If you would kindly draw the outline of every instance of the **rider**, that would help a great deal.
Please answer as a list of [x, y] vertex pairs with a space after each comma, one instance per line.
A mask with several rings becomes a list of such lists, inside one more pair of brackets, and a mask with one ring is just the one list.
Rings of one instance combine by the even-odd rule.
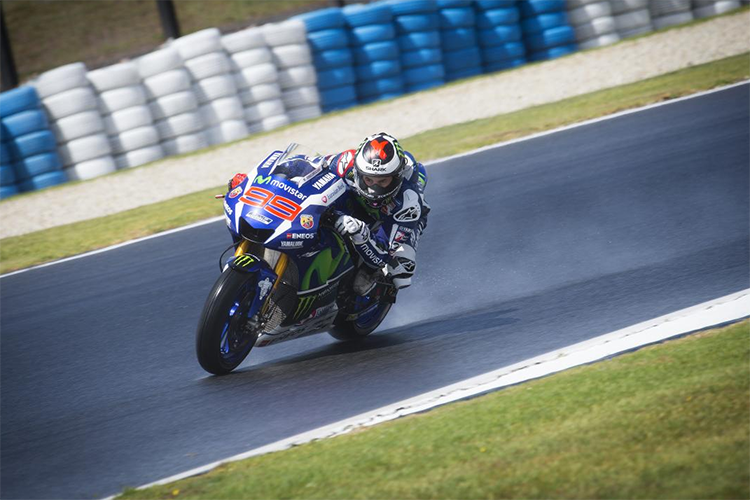
[[425, 229], [430, 208], [424, 198], [424, 189], [427, 181], [425, 167], [416, 161], [410, 153], [405, 151], [394, 137], [385, 133], [379, 133], [367, 137], [356, 150], [351, 149], [328, 157], [329, 168], [346, 182], [352, 197], [341, 197], [345, 206], [339, 207], [348, 215], [339, 215], [334, 227], [341, 235], [349, 235], [362, 261], [352, 284], [356, 294], [365, 295], [375, 286], [378, 272], [387, 271], [397, 289], [409, 286], [416, 267], [416, 252], [419, 239]]

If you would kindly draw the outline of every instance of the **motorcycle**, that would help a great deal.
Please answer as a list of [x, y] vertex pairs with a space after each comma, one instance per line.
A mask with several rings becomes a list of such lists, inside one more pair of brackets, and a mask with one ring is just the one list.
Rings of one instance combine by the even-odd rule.
[[306, 147], [293, 143], [283, 151], [274, 151], [251, 171], [249, 176], [223, 196], [225, 220], [233, 239], [234, 254], [221, 266], [222, 272], [209, 294], [201, 314], [196, 335], [196, 352], [199, 363], [207, 372], [218, 375], [227, 374], [240, 365], [254, 347], [262, 347], [326, 331], [338, 340], [359, 340], [375, 330], [385, 318], [396, 298], [396, 290], [386, 273], [379, 274], [374, 288], [365, 297], [353, 294], [351, 284], [358, 257], [352, 243], [333, 229], [333, 224], [340, 213], [333, 206], [348, 194], [345, 181], [329, 169], [324, 158]]

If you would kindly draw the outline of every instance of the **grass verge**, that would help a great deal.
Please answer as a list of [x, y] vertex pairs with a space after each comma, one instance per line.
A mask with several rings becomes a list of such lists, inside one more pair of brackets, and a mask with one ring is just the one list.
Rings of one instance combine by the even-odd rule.
[[[647, 80], [494, 117], [437, 129], [403, 139], [401, 143], [421, 161], [452, 155], [479, 147], [610, 114], [623, 110], [671, 99], [743, 80], [750, 78], [750, 52], [741, 55], [690, 68]], [[0, 274], [104, 247], [191, 223], [199, 220], [221, 215], [221, 204], [211, 196], [224, 188], [216, 188], [109, 216], [0, 240]]]
[[208, 474], [141, 491], [129, 490], [120, 498], [246, 498], [354, 498], [747, 498], [750, 494], [750, 399], [750, 322], [746, 321], [724, 329], [708, 331], [537, 380], [481, 397], [374, 427], [367, 430], [221, 466]]

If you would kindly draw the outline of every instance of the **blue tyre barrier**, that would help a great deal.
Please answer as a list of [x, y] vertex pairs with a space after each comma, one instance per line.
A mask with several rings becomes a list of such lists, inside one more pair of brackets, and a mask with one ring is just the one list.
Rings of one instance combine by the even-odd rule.
[[402, 69], [401, 68], [399, 61], [395, 60], [385, 60], [381, 61], [377, 61], [364, 65], [355, 66], [355, 71], [358, 81], [385, 78], [398, 75]]
[[471, 27], [476, 24], [476, 18], [474, 10], [470, 7], [464, 8], [447, 8], [439, 11], [440, 23], [440, 27], [443, 29], [450, 29]]
[[420, 49], [413, 51], [401, 52], [401, 64], [402, 68], [408, 68], [440, 63], [442, 60], [443, 52], [439, 49]]
[[477, 32], [472, 28], [459, 28], [455, 29], [450, 29], [442, 30], [440, 34], [442, 41], [442, 46], [444, 50], [448, 51], [464, 49], [477, 45]]
[[426, 32], [417, 32], [399, 36], [397, 40], [402, 51], [406, 51], [427, 48], [437, 48], [441, 47], [440, 33], [437, 31], [428, 31]]
[[38, 95], [35, 88], [27, 85], [6, 92], [0, 93], [0, 108], [3, 116], [9, 116], [20, 112], [37, 108], [40, 102]]
[[327, 8], [318, 10], [295, 17], [302, 20], [305, 24], [307, 31], [310, 32], [343, 27], [346, 25], [346, 19], [340, 8], [332, 8]]
[[528, 48], [532, 51], [540, 51], [559, 46], [573, 44], [575, 41], [575, 33], [572, 27], [568, 26], [559, 26], [525, 38], [525, 42]]
[[523, 43], [519, 42], [512, 42], [504, 44], [485, 48], [482, 52], [482, 56], [485, 64], [488, 64], [502, 61], [523, 58], [525, 55], [525, 47]]
[[336, 49], [325, 51], [313, 53], [313, 63], [318, 71], [353, 64], [353, 59], [352, 52], [348, 49]]
[[351, 30], [351, 38], [353, 43], [361, 45], [369, 43], [392, 39], [395, 37], [395, 29], [392, 23], [385, 24], [374, 24], [356, 27]]
[[440, 26], [441, 23], [440, 18], [437, 13], [424, 13], [422, 14], [414, 14], [399, 16], [395, 17], [394, 22], [397, 34], [405, 34], [413, 32], [437, 30]]
[[539, 61], [552, 59], [560, 57], [576, 52], [577, 48], [576, 44], [570, 44], [568, 45], [554, 47], [544, 50], [532, 52], [529, 56], [530, 61]]
[[318, 81], [317, 85], [320, 90], [338, 87], [345, 85], [350, 85], [354, 83], [356, 78], [354, 70], [352, 66], [343, 66], [339, 67], [317, 72]]
[[464, 7], [472, 7], [472, 0], [436, 0], [437, 5], [439, 9], [451, 8]]
[[11, 150], [11, 145], [4, 141], [0, 142], [0, 165], [6, 165], [12, 163], [13, 159], [12, 148]]
[[422, 67], [408, 69], [403, 71], [403, 75], [404, 81], [407, 87], [412, 87], [416, 84], [438, 80], [442, 81], [445, 75], [445, 71], [442, 64], [433, 64], [435, 65], [421, 66]]
[[511, 42], [521, 41], [522, 37], [522, 31], [519, 25], [515, 24], [516, 25], [501, 25], [493, 28], [480, 30], [477, 32], [480, 45], [485, 46], [493, 46]]
[[347, 29], [336, 28], [332, 29], [327, 29], [314, 32], [308, 32], [307, 37], [308, 43], [311, 49], [318, 52], [348, 47], [349, 43], [348, 33]]
[[565, 0], [525, 0], [520, 3], [521, 12], [524, 17], [531, 17], [552, 12], [558, 12], [566, 10], [566, 5]]
[[464, 49], [457, 51], [452, 51], [443, 53], [443, 63], [445, 71], [449, 73], [466, 69], [473, 67], [480, 67], [482, 62], [481, 57], [481, 53], [478, 47], [473, 47], [468, 49]]
[[15, 171], [12, 165], [0, 165], [0, 186], [9, 186], [15, 184], [17, 179]]
[[24, 135], [13, 139], [13, 148], [17, 158], [24, 158], [42, 153], [56, 150], [56, 140], [52, 132], [48, 130], [44, 130]]
[[422, 13], [431, 12], [435, 12], [437, 9], [437, 4], [432, 0], [390, 0], [385, 3], [391, 8], [394, 15], [398, 16], [403, 15]]
[[408, 92], [416, 92], [442, 86], [444, 83], [443, 79], [438, 80], [428, 81], [414, 84], [407, 85], [406, 90]]
[[360, 97], [367, 97], [378, 96], [384, 94], [391, 94], [403, 92], [403, 80], [401, 76], [395, 76], [397, 77], [385, 78], [377, 80], [363, 82], [359, 82], [356, 87], [357, 93]]
[[398, 43], [392, 39], [387, 41], [375, 42], [352, 48], [352, 53], [356, 64], [365, 64], [380, 60], [398, 59], [400, 51]]
[[45, 130], [49, 128], [49, 123], [45, 112], [40, 109], [34, 109], [21, 112], [2, 118], [2, 122], [4, 127], [4, 132], [6, 132], [12, 137], [17, 137], [41, 130]]
[[478, 29], [485, 29], [492, 28], [499, 25], [508, 25], [517, 23], [520, 19], [520, 14], [517, 8], [513, 7], [512, 8], [496, 9], [488, 10], [479, 12], [476, 17], [476, 25]]
[[464, 70], [447, 72], [446, 73], [445, 81], [453, 81], [465, 78], [467, 78], [479, 75], [483, 73], [483, 68], [480, 66], [463, 69]]
[[63, 166], [58, 156], [55, 152], [43, 153], [25, 158], [14, 164], [19, 181], [24, 181], [42, 174], [62, 170]]
[[348, 25], [352, 27], [361, 27], [376, 24], [391, 23], [393, 16], [390, 6], [378, 3], [362, 4], [350, 5], [343, 8], [342, 11]]
[[516, 0], [475, 0], [475, 4], [480, 10], [503, 9], [501, 8], [516, 7]]
[[528, 35], [537, 34], [552, 28], [568, 25], [568, 17], [566, 12], [556, 12], [554, 13], [544, 14], [523, 20], [521, 24], [523, 31]]
[[[324, 109], [328, 109], [332, 106], [349, 103], [356, 103], [357, 96], [354, 85], [344, 85], [346, 86], [337, 87], [321, 91], [320, 95], [323, 106]], [[341, 109], [339, 106], [335, 109]]]
[[519, 58], [517, 59], [513, 59], [491, 63], [485, 64], [484, 66], [485, 72], [492, 72], [505, 70], [521, 66], [527, 63], [526, 58]]
[[0, 199], [5, 199], [9, 197], [19, 193], [19, 188], [15, 185], [11, 185], [7, 186], [0, 186]]
[[42, 189], [65, 183], [68, 179], [65, 173], [60, 171], [53, 172], [42, 174], [23, 182], [18, 185], [20, 190], [24, 192]]

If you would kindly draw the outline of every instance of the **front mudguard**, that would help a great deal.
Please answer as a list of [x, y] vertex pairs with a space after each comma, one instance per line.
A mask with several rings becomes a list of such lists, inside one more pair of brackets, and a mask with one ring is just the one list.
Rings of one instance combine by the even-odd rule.
[[278, 277], [276, 274], [265, 261], [251, 254], [241, 254], [243, 255], [231, 257], [226, 263], [226, 267], [238, 272], [248, 275], [248, 280], [254, 280], [256, 291], [253, 302], [248, 311], [248, 317], [252, 318], [261, 310], [266, 300], [270, 297], [270, 293]]

